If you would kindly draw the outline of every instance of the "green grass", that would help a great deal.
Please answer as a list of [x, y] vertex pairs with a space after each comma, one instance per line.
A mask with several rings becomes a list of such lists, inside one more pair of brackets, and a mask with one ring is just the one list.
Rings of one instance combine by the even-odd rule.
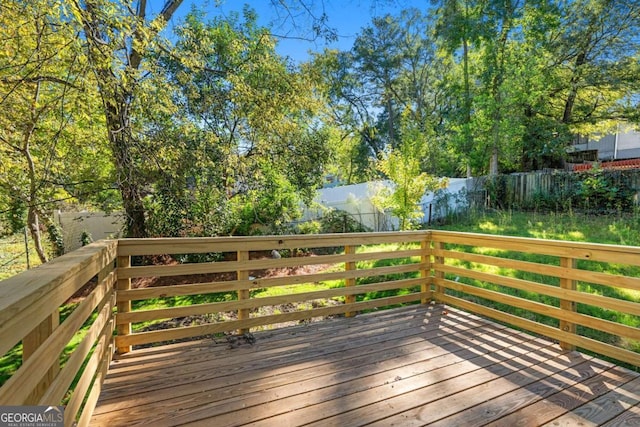
[[461, 219], [455, 223], [431, 227], [435, 229], [535, 238], [578, 241], [607, 244], [614, 244], [634, 246], [640, 246], [640, 213], [615, 215], [608, 216], [604, 215], [598, 216], [578, 214], [521, 212], [513, 211], [493, 211], [476, 213]]
[[[0, 281], [3, 280], [27, 270], [27, 261], [26, 248], [23, 234], [19, 233], [14, 235], [0, 238]], [[29, 263], [31, 268], [41, 264], [31, 240], [28, 241], [29, 252]]]

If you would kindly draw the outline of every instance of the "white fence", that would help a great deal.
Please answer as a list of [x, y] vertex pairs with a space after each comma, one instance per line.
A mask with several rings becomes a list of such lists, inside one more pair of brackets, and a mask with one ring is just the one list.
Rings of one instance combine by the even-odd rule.
[[124, 225], [122, 214], [118, 213], [108, 214], [101, 212], [65, 212], [57, 211], [54, 216], [54, 219], [63, 231], [65, 252], [69, 252], [82, 246], [81, 237], [83, 233], [88, 233], [94, 241], [109, 238], [116, 238], [121, 236]]
[[[304, 209], [302, 221], [321, 219], [327, 209], [341, 210], [350, 214], [358, 222], [374, 231], [384, 231], [397, 230], [399, 226], [399, 219], [388, 212], [382, 212], [374, 206], [371, 200], [380, 186], [392, 187], [394, 185], [389, 181], [377, 181], [373, 182], [320, 189], [314, 201], [315, 205]], [[421, 207], [424, 214], [423, 221], [428, 222], [442, 217], [460, 208], [461, 200], [454, 196], [470, 189], [474, 179], [456, 178], [449, 178], [447, 187], [442, 191], [452, 197], [439, 197], [445, 203], [435, 203], [434, 193], [426, 193], [420, 202]]]

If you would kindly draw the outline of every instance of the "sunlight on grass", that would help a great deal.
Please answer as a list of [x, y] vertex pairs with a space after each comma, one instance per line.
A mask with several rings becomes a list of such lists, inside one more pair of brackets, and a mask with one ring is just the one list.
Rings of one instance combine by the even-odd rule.
[[493, 222], [489, 221], [483, 221], [478, 224], [478, 227], [479, 231], [494, 233], [498, 232], [500, 228], [498, 225]]

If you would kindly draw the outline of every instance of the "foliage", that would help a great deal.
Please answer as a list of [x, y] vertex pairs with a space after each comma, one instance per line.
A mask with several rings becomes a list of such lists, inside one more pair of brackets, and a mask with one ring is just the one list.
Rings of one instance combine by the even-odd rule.
[[53, 257], [57, 257], [62, 255], [65, 253], [64, 240], [61, 228], [56, 224], [51, 223], [47, 228], [48, 234], [52, 249]]
[[633, 181], [638, 172], [632, 171], [596, 169], [578, 173], [570, 172], [557, 172], [549, 176], [550, 182], [547, 188], [539, 189], [529, 198], [522, 201], [519, 194], [515, 194], [515, 188], [511, 183], [517, 176], [501, 175], [484, 178], [483, 183], [488, 204], [491, 208], [500, 209], [520, 209], [559, 212], [569, 212], [576, 210], [596, 214], [615, 212], [631, 212], [634, 208], [636, 191], [633, 190]]
[[403, 122], [400, 146], [395, 149], [388, 147], [386, 152], [378, 161], [376, 165], [379, 171], [385, 174], [393, 184], [393, 188], [382, 186], [378, 188], [371, 202], [382, 211], [389, 209], [400, 221], [400, 230], [407, 230], [416, 226], [424, 215], [419, 203], [427, 191], [434, 191], [447, 183], [423, 172], [421, 162], [427, 147], [425, 134], [416, 127], [407, 122], [405, 114]]
[[[203, 22], [203, 14], [193, 11], [177, 31], [178, 39], [173, 53], [160, 52], [157, 57], [162, 68], [156, 84], [168, 88], [173, 95], [166, 113], [157, 114], [150, 124], [147, 142], [153, 151], [162, 150], [168, 135], [176, 141], [169, 156], [157, 157], [157, 163], [165, 165], [162, 169], [162, 178], [149, 198], [148, 207], [152, 213], [148, 224], [153, 233], [164, 235], [252, 234], [268, 230], [272, 232], [300, 215], [301, 202], [309, 202], [322, 179], [323, 166], [328, 155], [326, 130], [315, 126], [314, 122], [320, 104], [314, 92], [314, 84], [304, 72], [290, 68], [275, 51], [275, 45], [267, 30], [257, 25], [257, 18], [251, 9], [245, 8], [243, 15]], [[155, 214], [166, 210], [172, 214], [155, 219]]]
[[82, 231], [80, 238], [80, 242], [82, 246], [84, 246], [88, 245], [93, 242], [93, 238], [89, 232], [85, 230], [86, 231]]
[[322, 233], [340, 233], [363, 232], [371, 231], [354, 219], [348, 212], [340, 210], [331, 210], [323, 215], [320, 221], [321, 226], [320, 231]]
[[[52, 224], [48, 211], [63, 201], [90, 202], [101, 189], [108, 186], [111, 176], [103, 138], [97, 135], [104, 130], [99, 115], [94, 114], [100, 107], [92, 78], [82, 51], [82, 40], [78, 38], [76, 30], [66, 17], [67, 6], [65, 2], [50, 0], [27, 2], [9, 0], [1, 5], [0, 24], [4, 35], [0, 47], [0, 104], [4, 114], [0, 118], [0, 155], [3, 159], [0, 168], [0, 200], [7, 200], [0, 203], [10, 215], [11, 228], [15, 229], [25, 219], [42, 263], [48, 259], [41, 241], [40, 224], [46, 229]], [[26, 209], [26, 218], [20, 214]]]

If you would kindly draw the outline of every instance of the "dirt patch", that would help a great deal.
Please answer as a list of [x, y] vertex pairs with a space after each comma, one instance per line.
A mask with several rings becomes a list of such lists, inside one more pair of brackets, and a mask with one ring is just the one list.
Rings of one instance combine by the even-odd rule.
[[[236, 272], [226, 272], [224, 273], [217, 273], [188, 275], [165, 277], [153, 277], [137, 278], [132, 280], [132, 288], [142, 288], [191, 284], [231, 281], [237, 278]], [[328, 264], [314, 264], [292, 267], [271, 269], [253, 270], [249, 270], [249, 276], [258, 279], [281, 277], [296, 275], [314, 274], [328, 269], [332, 265]], [[262, 253], [251, 253], [250, 259], [268, 259], [272, 257]], [[163, 259], [161, 263], [155, 265], [181, 265], [175, 259]], [[233, 261], [234, 259], [224, 259], [228, 261]]]
[[[132, 288], [143, 288], [227, 281], [236, 280], [237, 276], [235, 272], [222, 273], [200, 274], [167, 277], [156, 277], [140, 278], [132, 280]], [[237, 313], [232, 311], [175, 318], [165, 320], [142, 328], [137, 332], [155, 331], [182, 327], [195, 326], [237, 320]], [[288, 313], [338, 305], [342, 305], [341, 302], [330, 299], [315, 300], [261, 307], [251, 310], [250, 317], [258, 317]], [[293, 267], [258, 270], [251, 270], [248, 276], [258, 279], [272, 278], [315, 274], [326, 270], [332, 266], [329, 264], [314, 264]], [[253, 328], [252, 331], [272, 329], [302, 324], [312, 323], [336, 316], [324, 316], [309, 319], [290, 321]], [[217, 340], [224, 339], [232, 340], [233, 332], [211, 336], [201, 336], [148, 345], [137, 346], [137, 348], [209, 338]], [[250, 259], [271, 259], [270, 253], [250, 253]], [[163, 259], [160, 265], [178, 265], [179, 263], [172, 259]], [[225, 258], [226, 262], [235, 260]]]

